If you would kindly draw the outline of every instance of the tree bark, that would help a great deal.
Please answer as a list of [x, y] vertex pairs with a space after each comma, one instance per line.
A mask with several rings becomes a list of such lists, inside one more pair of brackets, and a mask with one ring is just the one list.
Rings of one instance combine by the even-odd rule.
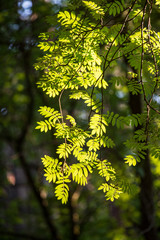
[[[158, 240], [157, 231], [155, 221], [154, 197], [152, 174], [151, 169], [150, 159], [148, 150], [146, 150], [146, 152], [145, 159], [141, 159], [141, 163], [137, 166], [137, 171], [136, 169], [137, 174], [140, 179], [140, 185], [139, 183], [140, 189], [139, 199], [140, 201], [140, 211], [141, 215], [140, 230], [140, 235], [143, 235], [145, 240]], [[142, 106], [141, 95], [134, 95], [130, 94], [130, 106], [132, 114], [142, 113]], [[135, 126], [135, 131], [141, 128], [140, 124], [136, 128]], [[138, 170], [140, 169], [141, 171]]]

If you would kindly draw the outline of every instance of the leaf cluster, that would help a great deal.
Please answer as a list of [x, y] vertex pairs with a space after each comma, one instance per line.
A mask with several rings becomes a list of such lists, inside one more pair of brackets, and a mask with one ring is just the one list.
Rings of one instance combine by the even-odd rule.
[[[88, 175], [95, 171], [103, 181], [99, 187], [105, 194], [107, 200], [112, 200], [117, 199], [124, 189], [128, 189], [122, 181], [118, 183], [116, 179], [116, 172], [109, 161], [102, 158], [102, 148], [114, 148], [116, 145], [115, 141], [109, 136], [108, 131], [111, 126], [118, 130], [127, 128], [131, 129], [139, 127], [139, 130], [135, 131], [134, 136], [125, 142], [127, 148], [129, 153], [124, 156], [124, 162], [130, 166], [135, 166], [135, 164], [145, 158], [146, 151], [151, 148], [151, 154], [155, 156], [159, 156], [159, 150], [154, 148], [148, 142], [150, 138], [154, 138], [155, 128], [150, 120], [150, 110], [157, 112], [159, 111], [152, 106], [153, 95], [158, 93], [160, 85], [158, 67], [160, 63], [159, 51], [160, 47], [160, 33], [156, 33], [155, 31], [144, 27], [145, 8], [135, 2], [126, 4], [123, 0], [119, 1], [117, 0], [107, 2], [103, 1], [99, 1], [99, 5], [96, 1], [82, 1], [82, 6], [85, 10], [78, 13], [72, 9], [65, 9], [65, 11], [60, 11], [57, 16], [59, 27], [56, 40], [51, 41], [51, 33], [44, 33], [40, 36], [42, 40], [39, 45], [40, 49], [46, 53], [35, 65], [36, 69], [43, 71], [43, 77], [39, 80], [38, 85], [49, 97], [56, 98], [58, 95], [59, 110], [45, 106], [39, 109], [40, 114], [46, 119], [38, 123], [37, 129], [46, 132], [52, 129], [56, 138], [61, 140], [57, 148], [57, 156], [56, 160], [46, 155], [42, 160], [44, 165], [46, 178], [49, 182], [53, 181], [56, 185], [55, 192], [56, 197], [64, 203], [67, 202], [69, 191], [69, 183], [73, 181], [81, 185], [86, 185], [88, 180]], [[125, 86], [130, 94], [135, 95], [141, 95], [144, 100], [143, 105], [147, 108], [147, 112], [127, 115], [123, 116], [118, 113], [106, 110], [104, 104], [104, 93], [109, 94], [108, 88], [111, 84], [113, 88]], [[64, 116], [61, 100], [66, 91], [69, 92], [69, 100], [73, 99], [78, 102], [81, 99], [88, 108], [88, 122], [85, 129], [77, 124], [76, 117], [69, 115]], [[113, 70], [117, 65], [119, 59], [125, 59], [132, 70], [125, 76], [115, 76], [108, 80], [106, 78], [107, 71]], [[152, 114], [153, 121], [159, 121], [157, 114]], [[116, 22], [120, 14], [124, 18], [122, 22]], [[89, 19], [87, 15], [88, 11], [92, 16], [92, 20]], [[128, 22], [132, 22], [130, 29], [128, 29]], [[109, 20], [112, 15], [114, 21]], [[156, 1], [156, 5], [159, 5], [159, 1]]]

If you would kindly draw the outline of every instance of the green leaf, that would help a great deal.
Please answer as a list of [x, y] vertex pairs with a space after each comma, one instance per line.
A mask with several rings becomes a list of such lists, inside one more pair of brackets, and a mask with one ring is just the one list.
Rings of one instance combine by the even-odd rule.
[[131, 165], [135, 166], [137, 162], [134, 156], [130, 155], [128, 155], [124, 158], [125, 162], [126, 163], [130, 165], [128, 166], [133, 166]]

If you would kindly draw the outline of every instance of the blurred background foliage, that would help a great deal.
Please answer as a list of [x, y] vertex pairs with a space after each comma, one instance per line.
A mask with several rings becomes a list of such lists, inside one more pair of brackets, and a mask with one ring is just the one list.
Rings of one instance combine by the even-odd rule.
[[[64, 207], [55, 198], [53, 194], [53, 185], [46, 183], [41, 162], [41, 158], [45, 153], [51, 156], [55, 156], [56, 141], [50, 133], [43, 134], [35, 130], [36, 123], [41, 118], [37, 112], [39, 106], [45, 105], [57, 108], [57, 103], [43, 94], [43, 92], [37, 88], [36, 83], [40, 77], [40, 73], [35, 71], [33, 65], [42, 53], [37, 47], [38, 41], [38, 35], [43, 32], [54, 30], [54, 23], [51, 28], [46, 21], [46, 16], [54, 16], [59, 10], [67, 5], [67, 1], [37, 0], [1, 0], [0, 23], [0, 129], [0, 240], [32, 239], [79, 240], [98, 240], [102, 239], [109, 240], [120, 240], [149, 239], [151, 238], [144, 238], [144, 234], [141, 228], [141, 211], [139, 193], [141, 190], [139, 184], [140, 179], [139, 175], [143, 170], [140, 166], [127, 168], [123, 163], [122, 159], [126, 150], [122, 142], [132, 135], [133, 129], [127, 128], [118, 134], [114, 128], [110, 128], [109, 133], [111, 137], [115, 139], [117, 145], [117, 149], [105, 149], [103, 155], [109, 157], [120, 176], [123, 175], [137, 186], [136, 192], [130, 195], [124, 194], [119, 199], [112, 203], [104, 199], [103, 193], [97, 192], [96, 188], [100, 180], [96, 177], [89, 180], [89, 184], [83, 188], [73, 184], [68, 204]], [[119, 86], [115, 89], [110, 86], [109, 91], [110, 95], [106, 95], [104, 101], [106, 109], [109, 109], [120, 114], [127, 115], [131, 113], [130, 98], [127, 88]], [[154, 196], [152, 196], [155, 206], [156, 226], [159, 238], [160, 226], [160, 165], [158, 159], [151, 159], [152, 170], [152, 174], [154, 181]], [[79, 120], [85, 124], [87, 120], [86, 108], [84, 108], [83, 103], [66, 102], [64, 97], [63, 102], [63, 107], [66, 112], [79, 116]], [[114, 75], [121, 75], [121, 73], [127, 71], [126, 65], [120, 61], [115, 70], [106, 76], [108, 79]], [[160, 28], [159, 12], [155, 10], [153, 25], [158, 31]], [[70, 1], [74, 4], [79, 4], [75, 1]]]

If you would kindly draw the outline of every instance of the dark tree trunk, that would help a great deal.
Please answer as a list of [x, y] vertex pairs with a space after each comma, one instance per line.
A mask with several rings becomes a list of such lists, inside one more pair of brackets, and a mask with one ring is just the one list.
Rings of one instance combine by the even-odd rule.
[[[150, 160], [148, 150], [146, 152], [145, 159], [141, 159], [141, 163], [137, 166], [137, 175], [139, 176], [140, 180], [140, 192], [139, 196], [140, 204], [141, 219], [140, 228], [140, 234], [143, 235], [145, 240], [158, 240], [157, 233], [155, 222], [154, 198], [152, 175]], [[134, 95], [130, 94], [130, 105], [131, 111], [133, 114], [142, 113], [142, 106], [141, 95]], [[137, 126], [134, 131], [139, 130], [141, 126]], [[141, 171], [138, 170], [140, 169]]]
[[140, 177], [140, 193], [141, 213], [141, 234], [143, 234], [146, 240], [157, 240], [157, 233], [155, 223], [155, 219], [154, 202], [153, 183], [152, 177], [150, 160], [148, 151], [146, 151], [146, 156], [144, 160], [142, 160], [141, 164], [140, 164], [143, 171], [141, 176]]

